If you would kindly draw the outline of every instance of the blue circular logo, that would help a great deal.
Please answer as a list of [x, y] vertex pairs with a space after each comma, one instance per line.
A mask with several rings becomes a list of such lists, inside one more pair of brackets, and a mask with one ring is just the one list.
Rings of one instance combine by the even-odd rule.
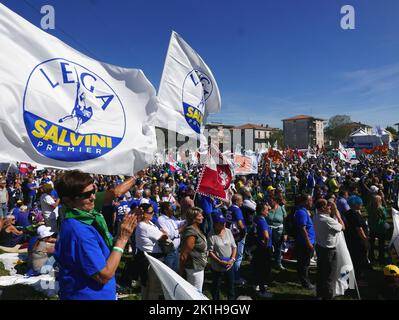
[[75, 162], [93, 159], [103, 156], [116, 147], [123, 139], [126, 127], [126, 119], [123, 106], [117, 94], [100, 76], [81, 65], [62, 58], [56, 58], [39, 63], [31, 72], [26, 85], [23, 102], [24, 118], [25, 126], [31, 141], [35, 149], [44, 156], [52, 159], [70, 162]]
[[212, 93], [213, 89], [213, 85], [210, 77], [203, 72], [199, 70], [192, 70], [186, 77], [183, 84], [182, 100], [183, 102], [183, 109], [186, 121], [189, 125], [196, 133], [200, 133], [202, 124], [203, 124], [205, 112], [206, 102]]

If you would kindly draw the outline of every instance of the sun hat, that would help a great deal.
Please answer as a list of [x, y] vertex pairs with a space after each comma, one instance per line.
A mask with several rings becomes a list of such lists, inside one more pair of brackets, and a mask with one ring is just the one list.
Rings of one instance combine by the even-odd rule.
[[37, 233], [40, 240], [41, 239], [52, 236], [54, 233], [55, 232], [51, 232], [51, 227], [47, 227], [43, 225], [37, 229]]

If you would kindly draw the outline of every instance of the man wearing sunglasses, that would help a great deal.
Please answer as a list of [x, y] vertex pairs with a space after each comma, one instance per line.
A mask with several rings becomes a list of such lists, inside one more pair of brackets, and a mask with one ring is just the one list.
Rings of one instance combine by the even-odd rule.
[[100, 212], [104, 205], [110, 205], [113, 199], [127, 192], [135, 182], [135, 178], [131, 177], [113, 189], [98, 193], [93, 179], [89, 174], [75, 170], [66, 172], [60, 176], [56, 182], [55, 187], [65, 209], [58, 239], [56, 244], [54, 256], [60, 267], [57, 279], [59, 283], [59, 298], [65, 300], [116, 300], [116, 289], [115, 274], [125, 247], [137, 224], [137, 218], [135, 214], [126, 214], [121, 224], [118, 234], [114, 240], [107, 227], [104, 217]]

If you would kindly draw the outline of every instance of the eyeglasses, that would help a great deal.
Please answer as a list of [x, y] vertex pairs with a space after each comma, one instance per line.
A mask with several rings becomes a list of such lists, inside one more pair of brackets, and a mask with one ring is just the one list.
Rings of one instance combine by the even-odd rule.
[[85, 192], [81, 193], [80, 195], [76, 196], [76, 198], [87, 199], [89, 198], [97, 192], [97, 188], [95, 185], [94, 188], [92, 190]]

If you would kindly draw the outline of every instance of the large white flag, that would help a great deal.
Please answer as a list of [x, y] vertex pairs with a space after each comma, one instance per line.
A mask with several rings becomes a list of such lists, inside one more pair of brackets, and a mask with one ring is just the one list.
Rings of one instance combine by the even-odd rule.
[[172, 31], [171, 37], [158, 93], [158, 100], [159, 104], [155, 124], [156, 126], [166, 128], [196, 139], [203, 138], [203, 128], [208, 114], [219, 112], [221, 107], [221, 100], [218, 86], [210, 69], [202, 59], [176, 32]]
[[200, 292], [193, 286], [174, 271], [157, 259], [145, 253], [145, 255], [149, 261], [157, 276], [161, 283], [164, 295], [166, 300], [209, 300], [205, 295]]
[[343, 231], [337, 235], [338, 239], [336, 249], [337, 253], [337, 257], [335, 279], [335, 295], [337, 296], [345, 294], [345, 290], [349, 288], [354, 290], [355, 286], [355, 281], [356, 283], [355, 277], [354, 270], [352, 262], [351, 257], [348, 251]]
[[393, 243], [395, 248], [395, 249], [399, 254], [399, 211], [398, 211], [394, 208], [392, 208], [393, 229], [393, 232], [391, 240], [389, 245], [390, 247]]
[[152, 155], [156, 148], [155, 130], [147, 125], [151, 117], [156, 111], [156, 92], [141, 70], [123, 68], [103, 63], [90, 58], [70, 47], [58, 39], [36, 27], [0, 3], [0, 123], [0, 161], [22, 161], [60, 169], [79, 169], [91, 173], [131, 175], [151, 162]]

